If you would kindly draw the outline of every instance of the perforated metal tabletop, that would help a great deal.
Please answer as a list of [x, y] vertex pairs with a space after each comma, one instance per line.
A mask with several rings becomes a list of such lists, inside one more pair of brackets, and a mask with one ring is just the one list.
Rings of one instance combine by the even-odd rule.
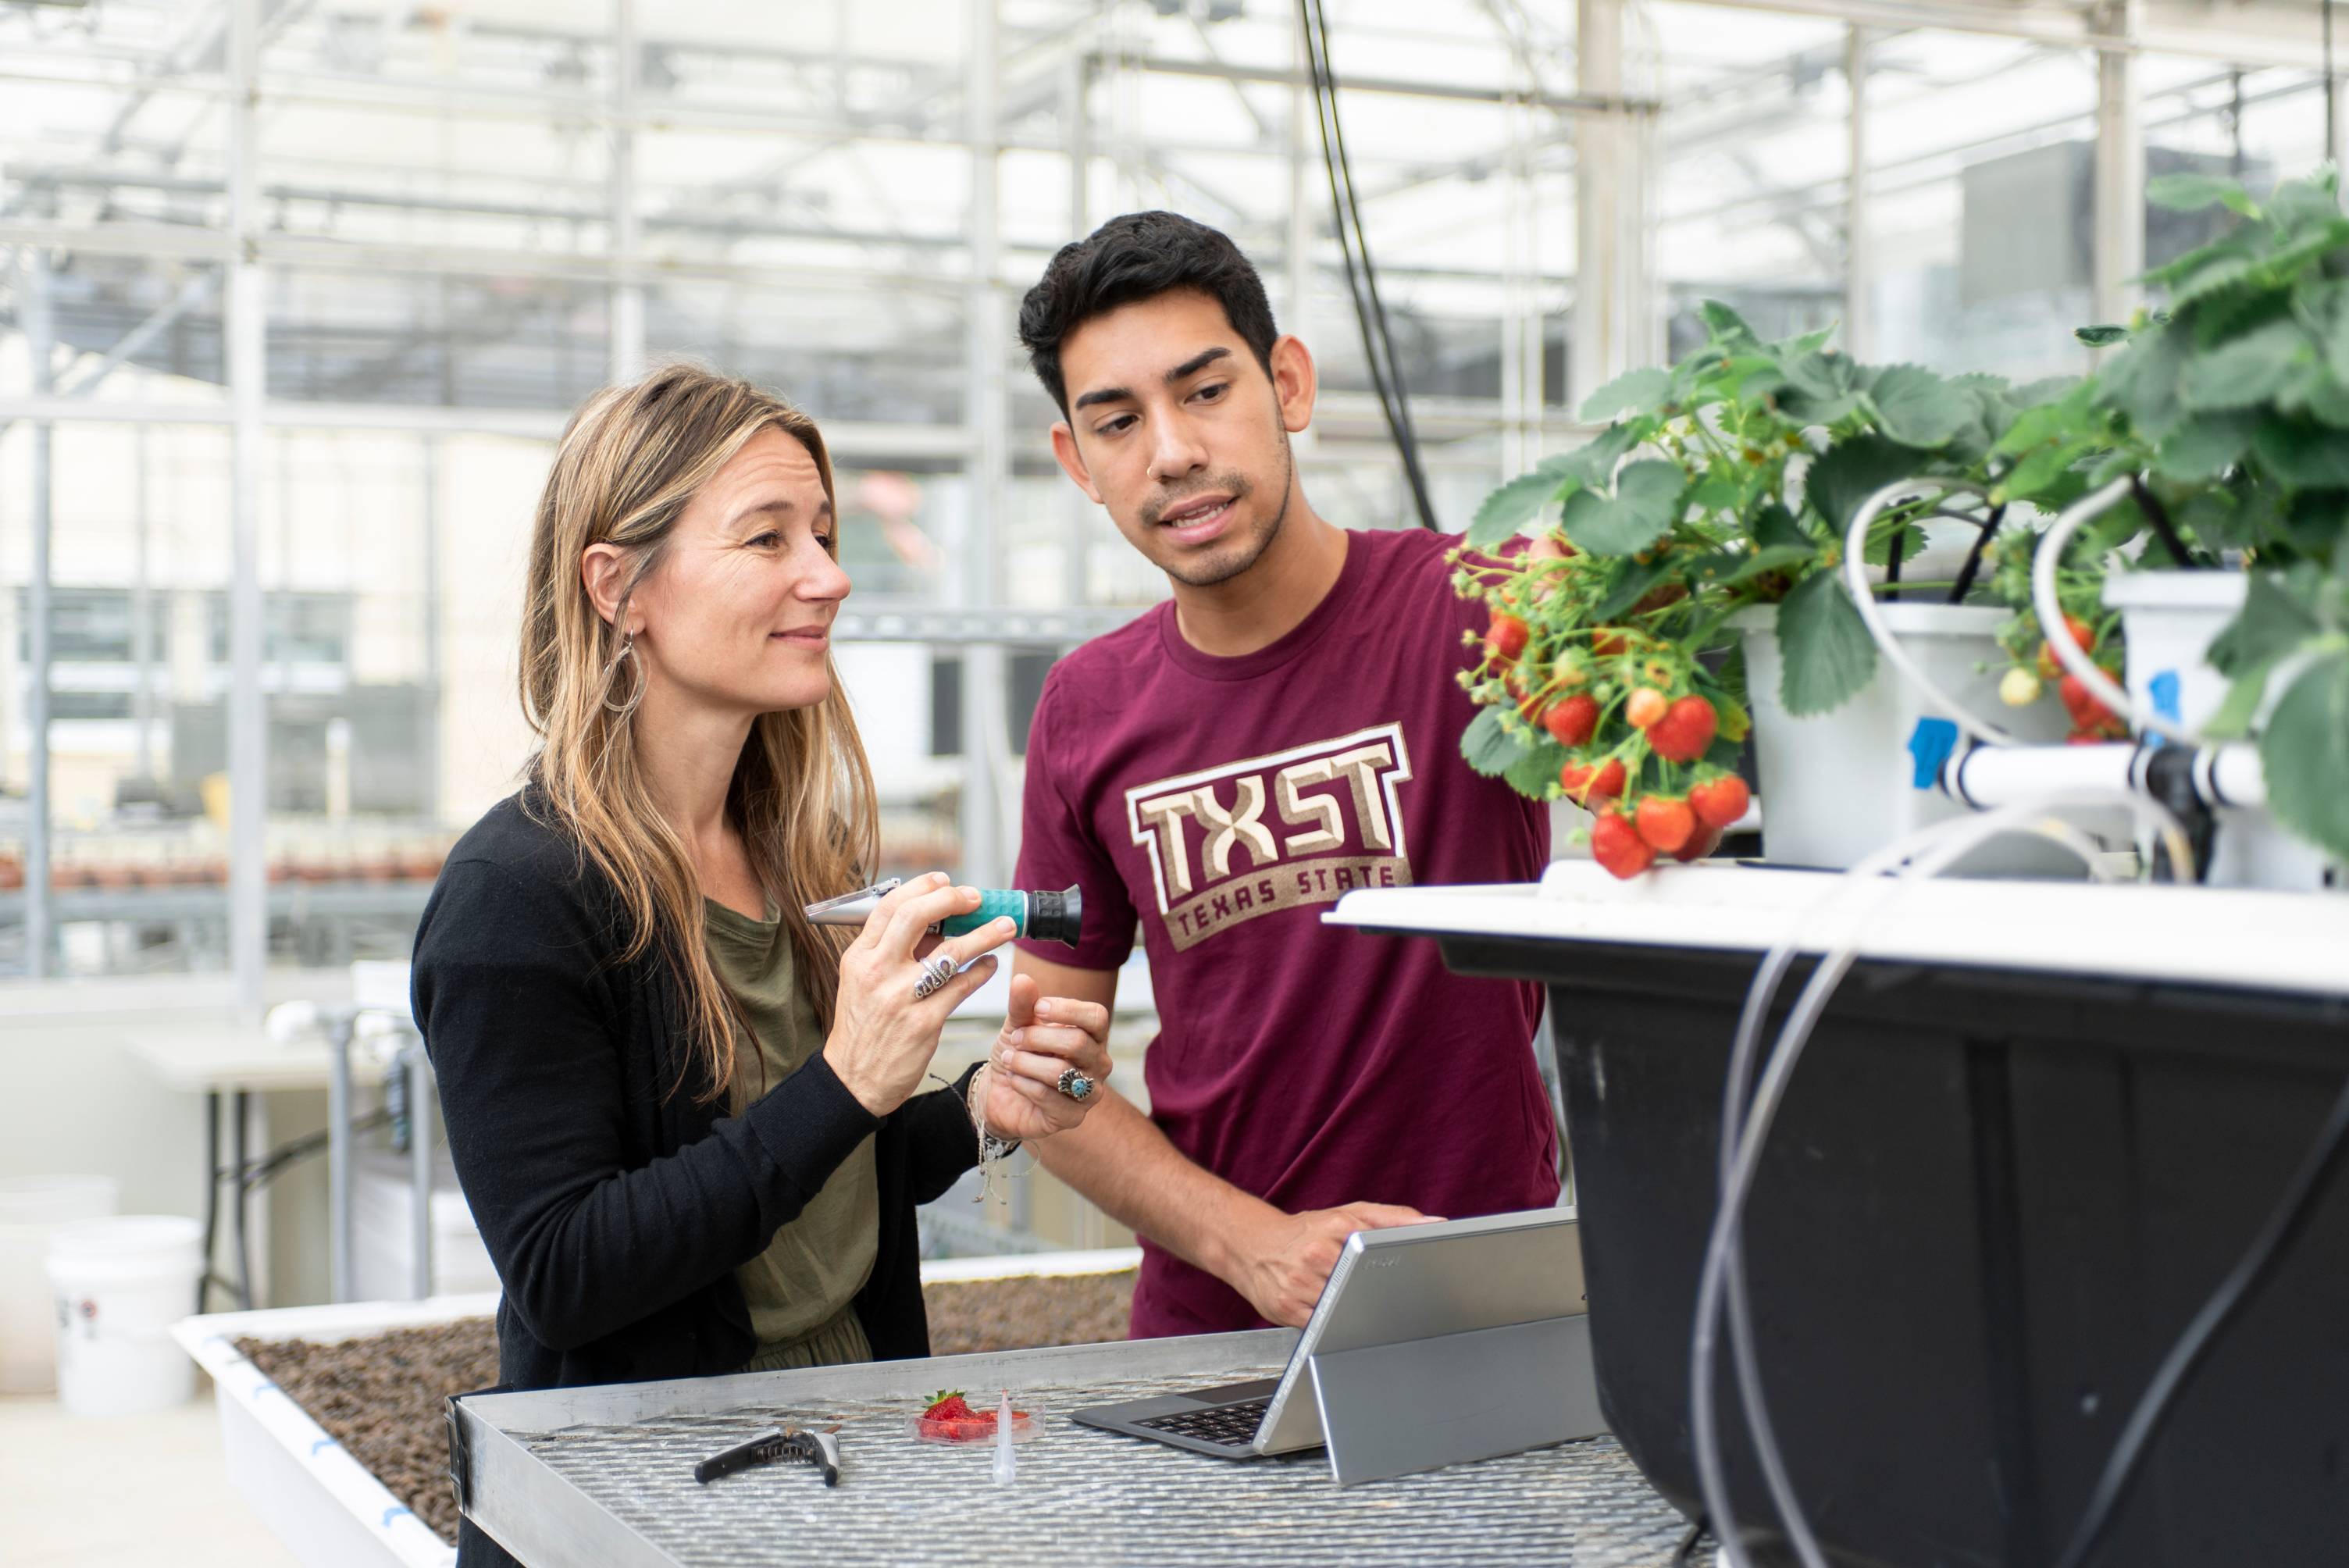
[[[946, 1554], [1051, 1565], [1073, 1563], [1537, 1563], [1588, 1568], [1649, 1568], [1669, 1563], [1686, 1522], [1649, 1486], [1617, 1443], [1605, 1438], [1340, 1491], [1320, 1456], [1237, 1463], [1073, 1426], [1067, 1413], [1079, 1406], [1278, 1373], [1294, 1335], [1270, 1332], [469, 1399], [458, 1406], [468, 1513], [529, 1563], [729, 1568], [767, 1563], [894, 1564]], [[1017, 1483], [993, 1485], [990, 1448], [949, 1449], [916, 1442], [905, 1425], [926, 1391], [964, 1387], [982, 1405], [1001, 1387], [1044, 1421], [1044, 1435], [1019, 1447]], [[694, 1463], [770, 1426], [839, 1424], [842, 1482], [833, 1491], [806, 1465], [772, 1464], [699, 1486]]]

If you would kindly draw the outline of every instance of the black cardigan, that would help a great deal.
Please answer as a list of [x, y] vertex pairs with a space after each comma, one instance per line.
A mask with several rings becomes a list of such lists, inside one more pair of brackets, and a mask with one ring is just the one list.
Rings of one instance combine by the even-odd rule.
[[[975, 1136], [959, 1092], [930, 1091], [876, 1119], [842, 1084], [820, 1053], [735, 1118], [696, 1099], [692, 1081], [676, 1093], [681, 1013], [667, 965], [650, 956], [619, 963], [626, 926], [613, 889], [561, 833], [524, 813], [518, 795], [497, 804], [453, 848], [419, 923], [411, 1002], [436, 1075], [447, 1135], [461, 1186], [504, 1290], [498, 1312], [502, 1387], [532, 1389], [739, 1371], [757, 1346], [734, 1270], [761, 1253], [866, 1135], [876, 1133], [880, 1237], [873, 1273], [854, 1304], [877, 1359], [928, 1354], [914, 1212], [976, 1164]], [[470, 1528], [460, 1549], [466, 1568], [504, 1556]]]

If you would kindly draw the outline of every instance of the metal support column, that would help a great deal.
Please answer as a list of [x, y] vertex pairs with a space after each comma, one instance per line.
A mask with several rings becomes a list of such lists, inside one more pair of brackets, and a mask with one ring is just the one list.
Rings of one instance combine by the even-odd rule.
[[434, 1135], [437, 1092], [421, 1037], [412, 1037], [400, 1054], [396, 1069], [406, 1073], [410, 1166], [411, 1297], [419, 1301], [433, 1295], [433, 1228], [431, 1219], [434, 1171]]
[[135, 429], [134, 575], [131, 605], [131, 632], [134, 669], [133, 710], [137, 775], [141, 780], [151, 781], [156, 778], [153, 734], [155, 716], [154, 666], [157, 655], [152, 586], [150, 471], [150, 427], [141, 423]]
[[417, 733], [420, 815], [437, 830], [441, 821], [441, 737], [445, 688], [441, 611], [441, 480], [439, 437], [428, 436], [422, 438], [420, 533], [422, 555], [422, 625], [424, 686]]
[[1847, 29], [1846, 72], [1848, 86], [1846, 225], [1847, 242], [1844, 349], [1852, 358], [1865, 361], [1874, 353], [1872, 307], [1873, 259], [1869, 235], [1870, 205], [1868, 193], [1868, 126], [1866, 101], [1870, 47], [1869, 29], [1855, 25]]
[[[1009, 467], [1003, 334], [999, 296], [998, 65], [996, 0], [966, 0], [965, 83], [970, 158], [968, 279], [966, 298], [966, 376], [968, 416], [976, 441], [960, 566], [962, 603], [985, 610], [999, 603], [1000, 526]], [[962, 877], [974, 885], [1001, 885], [1009, 872], [999, 767], [1006, 750], [1004, 694], [1007, 662], [1001, 645], [970, 645], [964, 649], [965, 774], [961, 802]]]
[[[1543, 387], [1538, 288], [1539, 260], [1536, 195], [1532, 172], [1533, 130], [1531, 110], [1521, 98], [1513, 98], [1503, 110], [1507, 129], [1507, 149], [1501, 178], [1503, 191], [1502, 308], [1499, 332], [1502, 478], [1527, 471], [1539, 459]], [[1520, 57], [1512, 59], [1511, 81], [1535, 87]]]
[[356, 1010], [341, 1007], [322, 1018], [329, 1052], [327, 1150], [329, 1194], [329, 1300], [334, 1303], [348, 1302], [355, 1297], [352, 1248], [352, 1204], [351, 1123], [354, 1099], [350, 1060]]
[[2104, 31], [2119, 42], [2098, 54], [2099, 91], [2095, 171], [2095, 320], [2112, 324], [2128, 321], [2141, 301], [2134, 280], [2145, 270], [2146, 160], [2140, 96], [2140, 66], [2135, 44], [2142, 24], [2143, 0], [2110, 0], [2103, 13]]
[[[1074, 51], [1063, 69], [1061, 116], [1068, 164], [1068, 240], [1073, 242], [1091, 233], [1090, 177], [1092, 160], [1091, 91], [1096, 62], [1089, 51]], [[1062, 603], [1071, 608], [1085, 603], [1088, 592], [1092, 506], [1087, 497], [1072, 484], [1058, 488], [1062, 523]]]
[[230, 952], [238, 1006], [256, 1024], [263, 1009], [267, 946], [265, 830], [268, 791], [266, 709], [261, 686], [264, 609], [260, 583], [259, 512], [265, 368], [265, 273], [254, 252], [260, 226], [256, 104], [260, 0], [229, 0], [226, 57], [229, 119], [229, 223], [235, 252], [229, 264], [226, 358], [232, 425], [230, 643], [232, 677], [228, 707], [230, 804]]
[[635, 152], [635, 121], [642, 59], [636, 0], [615, 0], [614, 39], [615, 59], [614, 97], [615, 119], [611, 131], [609, 191], [611, 254], [618, 273], [610, 292], [609, 378], [616, 382], [633, 381], [644, 372], [646, 288], [635, 271], [640, 241]]
[[[1576, 128], [1576, 203], [1577, 247], [1568, 405], [1575, 407], [1613, 377], [1630, 367], [1635, 351], [1630, 328], [1631, 261], [1637, 253], [1626, 247], [1626, 209], [1637, 202], [1637, 153], [1627, 116], [1619, 108], [1581, 118]], [[1582, 94], [1620, 103], [1624, 80], [1624, 9], [1622, 0], [1577, 0], [1578, 85]]]
[[[26, 859], [26, 975], [37, 980], [49, 975], [53, 935], [49, 727], [52, 654], [53, 426], [45, 420], [32, 426], [29, 471], [32, 555], [26, 597], [28, 774]], [[47, 253], [38, 247], [26, 247], [20, 261], [19, 289], [35, 396], [46, 397], [53, 392], [53, 331]]]

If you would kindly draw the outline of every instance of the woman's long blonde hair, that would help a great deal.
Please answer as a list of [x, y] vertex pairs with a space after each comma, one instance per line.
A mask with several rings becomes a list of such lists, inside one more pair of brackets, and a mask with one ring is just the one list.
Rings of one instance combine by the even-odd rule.
[[[657, 951], [677, 978], [687, 1039], [671, 1094], [698, 1065], [705, 1103], [734, 1087], [741, 1037], [740, 1007], [711, 965], [704, 935], [702, 884], [684, 841], [656, 807], [632, 742], [629, 712], [645, 674], [622, 637], [630, 594], [660, 565], [675, 525], [695, 494], [759, 431], [773, 427], [801, 441], [814, 459], [828, 499], [835, 489], [827, 450], [815, 423], [787, 402], [748, 383], [688, 364], [667, 364], [633, 384], [605, 387], [583, 405], [563, 435], [534, 519], [521, 647], [520, 683], [523, 712], [540, 738], [524, 809], [547, 813], [617, 889], [629, 928], [623, 962]], [[854, 888], [877, 861], [877, 800], [868, 761], [835, 671], [828, 696], [814, 707], [760, 715], [739, 758], [726, 804], [761, 884], [783, 913], [802, 983], [825, 1028], [833, 1018], [843, 933], [807, 923], [802, 905]], [[622, 546], [630, 562], [613, 623], [604, 621], [582, 583], [582, 554], [595, 542]]]

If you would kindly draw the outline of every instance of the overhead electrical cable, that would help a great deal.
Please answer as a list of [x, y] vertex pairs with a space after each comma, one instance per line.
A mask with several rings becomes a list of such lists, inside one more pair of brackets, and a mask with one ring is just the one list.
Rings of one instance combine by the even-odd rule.
[[1323, 160], [1331, 193], [1333, 221], [1374, 393], [1397, 449], [1422, 526], [1440, 532], [1429, 495], [1392, 328], [1379, 289], [1339, 116], [1338, 84], [1330, 60], [1327, 18], [1319, 0], [1299, 0], [1299, 12], [1323, 145]]

